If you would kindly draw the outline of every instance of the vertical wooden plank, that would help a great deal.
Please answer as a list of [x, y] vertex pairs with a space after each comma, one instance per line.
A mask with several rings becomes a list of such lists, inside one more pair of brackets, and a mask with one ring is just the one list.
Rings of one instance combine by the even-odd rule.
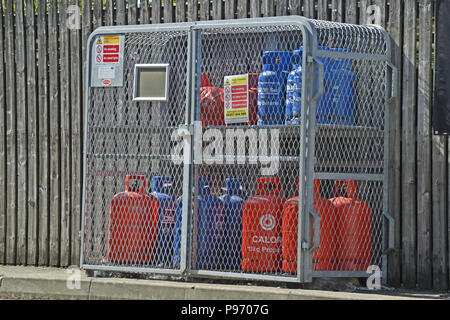
[[276, 3], [276, 16], [284, 16], [288, 15], [288, 0], [278, 0]]
[[39, 213], [38, 228], [39, 232], [38, 251], [38, 265], [48, 265], [49, 261], [48, 223], [49, 207], [49, 169], [48, 118], [48, 102], [47, 98], [48, 96], [47, 43], [47, 6], [45, 2], [41, 2], [38, 6], [38, 26], [37, 30], [38, 38], [38, 89], [39, 93], [38, 102], [38, 117], [39, 139], [38, 143], [39, 157], [39, 184], [38, 188], [39, 192], [38, 205], [39, 203]]
[[[346, 0], [345, 9], [345, 22], [347, 23], [356, 24], [358, 20], [357, 17], [357, 0]], [[400, 1], [396, 1], [397, 3]], [[394, 4], [393, 4], [394, 6], [396, 5]]]
[[265, 17], [269, 17], [274, 16], [275, 12], [274, 7], [274, 1], [272, 0], [263, 0], [263, 16]]
[[161, 14], [160, 16], [161, 10], [161, 0], [153, 0], [152, 3], [152, 19], [151, 23], [154, 24], [156, 24], [161, 22]]
[[71, 121], [70, 108], [70, 64], [69, 37], [69, 30], [66, 23], [67, 1], [59, 0], [59, 32], [60, 64], [60, 119], [59, 123], [60, 137], [61, 163], [60, 175], [61, 191], [60, 244], [60, 258], [59, 265], [65, 267], [69, 266], [70, 260], [70, 241], [71, 243], [70, 224], [71, 206], [70, 197], [71, 193], [70, 172], [71, 157], [70, 130]]
[[[450, 210], [450, 197], [449, 190], [450, 182], [447, 177], [449, 173], [450, 162], [449, 151], [450, 149], [448, 137], [436, 135], [432, 137], [432, 228], [433, 232], [432, 239], [432, 267], [433, 289], [438, 290], [448, 290], [450, 277], [449, 272], [449, 252], [450, 246], [448, 242], [450, 229], [449, 227], [450, 219], [448, 215]], [[436, 15], [439, 15], [439, 19], [449, 19], [445, 14], [446, 10], [442, 10], [442, 8], [436, 7], [434, 11]], [[434, 41], [441, 41], [437, 36]], [[438, 64], [436, 67], [439, 68]], [[442, 5], [447, 6], [447, 4]]]
[[[127, 23], [126, 18], [126, 14], [125, 1], [116, 1], [116, 25], [126, 25]], [[88, 19], [89, 17], [90, 16], [86, 16], [84, 10], [83, 13], [83, 19]], [[89, 0], [84, 0], [84, 4], [85, 3], [89, 2]]]
[[304, 4], [305, 8], [304, 9], [305, 12], [304, 13], [305, 17], [313, 19], [316, 17], [315, 12], [315, 0], [308, 0], [310, 1], [305, 1]]
[[17, 92], [16, 90], [17, 106], [17, 173], [18, 190], [17, 199], [17, 253], [16, 264], [25, 265], [27, 260], [27, 193], [27, 172], [28, 160], [27, 151], [28, 147], [27, 124], [27, 99], [26, 72], [25, 68], [26, 64], [24, 10], [24, 1], [20, 0], [15, 2], [16, 29], [15, 27], [16, 50], [16, 78]]
[[234, 0], [228, 0], [230, 1], [225, 1], [225, 19], [233, 19], [235, 18], [236, 8], [236, 4]]
[[448, 183], [446, 177], [446, 165], [448, 161], [448, 152], [447, 137], [441, 136], [433, 136], [432, 142], [432, 226], [433, 230], [432, 241], [432, 268], [433, 290], [448, 290], [448, 253], [447, 248], [448, 244], [447, 240], [448, 234], [448, 221], [446, 203], [446, 198], [448, 190]]
[[366, 25], [368, 20], [367, 9], [370, 4], [370, 0], [360, 0], [360, 7], [359, 11], [360, 15], [359, 20], [359, 24], [364, 25]]
[[[83, 143], [84, 119], [84, 115], [86, 108], [84, 104], [85, 98], [85, 94], [84, 89], [86, 85], [86, 76], [87, 46], [87, 40], [92, 30], [92, 21], [91, 0], [83, 0], [82, 17], [81, 44], [82, 57], [81, 64], [82, 62], [81, 83], [81, 101], [79, 102], [82, 107], [80, 111], [80, 122], [78, 127], [80, 128], [80, 135], [79, 139], [80, 145], [80, 150], [83, 150]], [[117, 7], [116, 12], [116, 21], [117, 25], [122, 25], [126, 23], [125, 6], [125, 1], [117, 1], [116, 4]], [[82, 175], [82, 160], [80, 157], [80, 175]], [[75, 147], [76, 148], [78, 141], [75, 141]], [[78, 192], [82, 192], [81, 187]], [[85, 200], [80, 197], [81, 201]], [[74, 131], [77, 129], [74, 127]], [[75, 115], [73, 117], [75, 120]]]
[[[114, 0], [106, 0], [105, 7], [104, 20], [104, 24], [107, 26], [113, 26], [114, 24], [114, 9], [115, 11], [114, 4]], [[145, 3], [145, 1], [142, 2]]]
[[198, 16], [198, 2], [196, 1], [188, 1], [187, 12], [187, 20], [188, 22], [197, 21], [198, 19], [197, 14]]
[[332, 11], [331, 20], [337, 22], [344, 22], [344, 1], [342, 0], [332, 0]]
[[7, 204], [7, 209], [6, 213], [7, 217], [6, 226], [7, 237], [6, 246], [6, 264], [15, 264], [16, 257], [17, 204], [17, 157], [16, 142], [17, 138], [16, 125], [16, 96], [15, 57], [14, 38], [14, 9], [12, 1], [7, 1], [5, 8], [5, 36], [6, 40], [5, 44], [6, 62], [6, 81], [7, 85], [6, 98], [6, 156], [7, 166], [6, 170], [7, 188], [7, 194], [6, 198]]
[[210, 1], [208, 0], [200, 0], [200, 10], [199, 17], [201, 21], [209, 20], [209, 9]]
[[185, 22], [186, 20], [186, 2], [184, 1], [177, 1], [176, 4], [176, 22]]
[[304, 1], [296, 0], [291, 0], [290, 3], [289, 10], [290, 8], [290, 14], [293, 15], [302, 15], [302, 2]]
[[[170, 23], [174, 22], [173, 13], [174, 6], [173, 5], [173, 1], [165, 1], [164, 4], [164, 23]], [[208, 10], [208, 16], [209, 14], [209, 8]], [[208, 2], [209, 4], [209, 1]]]
[[250, 18], [257, 18], [261, 17], [261, 0], [250, 0]]
[[412, 0], [405, 0], [404, 4], [404, 15], [403, 74], [403, 102], [402, 109], [403, 113], [402, 128], [402, 152], [403, 156], [402, 181], [402, 275], [403, 283], [406, 287], [413, 288], [416, 284], [417, 243], [416, 239], [417, 225], [417, 201], [416, 162], [417, 152], [415, 140], [417, 134], [415, 125], [417, 112], [416, 95], [416, 1]]
[[139, 9], [140, 17], [140, 23], [143, 24], [149, 24], [150, 22], [150, 8], [149, 4], [147, 0], [143, 0], [140, 4], [140, 11]]
[[[394, 242], [395, 249], [388, 258], [388, 283], [393, 286], [399, 287], [401, 283], [401, 222], [401, 163], [402, 165], [401, 142], [402, 124], [401, 95], [390, 108], [390, 147], [389, 152], [390, 156], [389, 163], [389, 211], [395, 220], [395, 237]], [[403, 41], [402, 43], [403, 28], [402, 11], [403, 5], [402, 1], [394, 1], [390, 3], [389, 12], [389, 23], [388, 27], [391, 38], [392, 52], [392, 60], [394, 64], [398, 69], [399, 79], [402, 79], [402, 51]], [[398, 92], [401, 92], [402, 85], [401, 81], [397, 84]]]
[[[4, 33], [3, 2], [0, 0], [0, 131], [0, 199], [6, 199], [6, 147], [6, 96], [4, 54]], [[0, 206], [0, 264], [6, 264], [6, 201], [1, 201]]]
[[99, 27], [103, 25], [103, 0], [94, 0], [93, 13], [93, 28], [94, 30]]
[[246, 18], [248, 17], [248, 13], [249, 9], [248, 6], [248, 2], [245, 0], [238, 0], [237, 3], [237, 18]]
[[317, 9], [317, 18], [320, 20], [329, 20], [328, 17], [328, 0], [318, 0]]
[[61, 180], [60, 163], [60, 153], [59, 124], [61, 119], [60, 115], [59, 94], [58, 53], [58, 39], [57, 0], [50, 0], [48, 8], [48, 45], [49, 50], [48, 54], [49, 64], [49, 96], [50, 110], [49, 114], [50, 130], [50, 223], [50, 266], [59, 266], [60, 247], [60, 225], [61, 205], [60, 184]]
[[219, 20], [223, 19], [223, 1], [221, 0], [213, 0], [212, 3], [212, 10], [213, 20]]
[[430, 121], [431, 115], [431, 62], [432, 28], [431, 0], [421, 0], [419, 4], [419, 56], [418, 75], [417, 122], [418, 126], [417, 131], [417, 171], [418, 177], [417, 186], [418, 186], [417, 201], [417, 282], [420, 288], [425, 289], [431, 289], [432, 283], [431, 252], [431, 176], [430, 172], [431, 166], [431, 125]]
[[[130, 25], [134, 25], [138, 24], [137, 0], [128, 0], [128, 24]], [[102, 0], [101, 1], [102, 3]]]
[[387, 8], [387, 0], [375, 0], [375, 4], [380, 10], [380, 14], [381, 26], [383, 26], [383, 28], [386, 24]]
[[[70, 107], [69, 111], [71, 115], [70, 129], [71, 133], [69, 142], [72, 156], [70, 166], [70, 182], [71, 188], [70, 201], [71, 205], [70, 228], [71, 234], [70, 265], [78, 265], [80, 257], [80, 234], [81, 226], [82, 176], [82, 138], [83, 104], [81, 86], [83, 82], [81, 78], [82, 74], [82, 59], [81, 30], [77, 29], [71, 29], [70, 32], [70, 97]], [[70, 5], [78, 5], [77, 0], [69, 0]], [[107, 22], [112, 20], [106, 19]]]

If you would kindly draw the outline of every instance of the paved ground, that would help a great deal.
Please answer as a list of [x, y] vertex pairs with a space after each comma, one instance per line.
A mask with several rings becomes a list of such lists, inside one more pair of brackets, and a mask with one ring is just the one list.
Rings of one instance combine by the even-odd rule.
[[450, 299], [450, 293], [424, 292], [387, 289], [375, 292], [366, 290], [354, 281], [321, 279], [301, 289], [294, 288], [290, 285], [271, 286], [265, 285], [246, 284], [242, 282], [238, 284], [214, 283], [199, 280], [185, 281], [153, 280], [106, 277], [88, 277], [84, 271], [53, 268], [4, 266], [0, 266], [0, 299], [134, 299], [163, 300], [305, 300], [392, 300], [419, 299]]

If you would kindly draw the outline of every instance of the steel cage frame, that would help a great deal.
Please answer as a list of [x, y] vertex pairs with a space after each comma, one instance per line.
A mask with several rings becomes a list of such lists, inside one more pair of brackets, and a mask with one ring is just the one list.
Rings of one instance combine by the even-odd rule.
[[[288, 282], [311, 282], [313, 277], [365, 277], [370, 276], [365, 272], [328, 271], [324, 272], [313, 271], [312, 264], [313, 240], [313, 229], [311, 224], [313, 212], [313, 181], [317, 178], [329, 179], [330, 174], [314, 172], [314, 160], [316, 121], [315, 116], [316, 104], [323, 91], [320, 87], [324, 80], [323, 71], [317, 77], [316, 68], [322, 66], [319, 57], [350, 58], [382, 61], [386, 63], [385, 121], [384, 134], [384, 173], [375, 178], [383, 182], [383, 214], [386, 220], [388, 243], [384, 248], [382, 278], [386, 278], [387, 265], [386, 254], [394, 247], [394, 219], [388, 214], [388, 179], [389, 107], [391, 99], [396, 98], [397, 69], [391, 62], [391, 45], [389, 36], [383, 28], [372, 26], [383, 33], [386, 47], [386, 54], [374, 56], [370, 54], [323, 52], [318, 51], [318, 36], [317, 30], [311, 19], [299, 16], [282, 17], [259, 18], [178, 23], [155, 25], [100, 27], [89, 36], [87, 43], [84, 128], [82, 206], [81, 246], [80, 265], [83, 269], [123, 272], [146, 273], [199, 277]], [[309, 119], [301, 122], [299, 176], [304, 182], [299, 185], [299, 218], [298, 236], [297, 275], [287, 276], [200, 270], [192, 270], [189, 263], [191, 255], [189, 251], [189, 225], [192, 213], [192, 192], [194, 180], [193, 143], [192, 138], [196, 107], [199, 103], [198, 90], [200, 79], [199, 69], [200, 63], [198, 57], [201, 33], [203, 29], [212, 28], [218, 29], [231, 27], [270, 26], [296, 25], [302, 32], [304, 49], [302, 59], [305, 69], [304, 74], [308, 84], [302, 87], [302, 105], [307, 107], [301, 109], [302, 119]], [[86, 156], [88, 140], [88, 109], [91, 101], [90, 90], [92, 62], [91, 55], [94, 39], [101, 35], [116, 34], [125, 35], [130, 32], [139, 33], [156, 33], [165, 31], [188, 31], [185, 121], [179, 128], [184, 131], [184, 152], [182, 200], [183, 206], [181, 236], [181, 260], [179, 269], [164, 269], [160, 268], [103, 266], [84, 263], [84, 250], [85, 244], [87, 163]], [[319, 89], [315, 92], [317, 78], [319, 78]]]

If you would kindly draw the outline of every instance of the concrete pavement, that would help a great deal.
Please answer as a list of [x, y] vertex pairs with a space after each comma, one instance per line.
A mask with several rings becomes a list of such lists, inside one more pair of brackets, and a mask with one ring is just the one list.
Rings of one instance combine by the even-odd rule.
[[265, 286], [225, 284], [158, 280], [147, 280], [139, 279], [87, 277], [84, 271], [55, 268], [12, 266], [0, 266], [0, 299], [75, 299], [88, 300], [97, 299], [172, 300], [305, 300], [392, 300], [419, 299], [449, 299], [449, 295], [432, 292], [421, 292], [396, 290], [373, 292], [339, 292], [311, 289], [294, 289]]

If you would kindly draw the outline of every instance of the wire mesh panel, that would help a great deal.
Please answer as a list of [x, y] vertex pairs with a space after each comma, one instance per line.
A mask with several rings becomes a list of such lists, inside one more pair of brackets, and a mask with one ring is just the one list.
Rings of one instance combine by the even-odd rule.
[[321, 216], [321, 245], [313, 257], [313, 269], [318, 276], [341, 276], [364, 275], [371, 266], [383, 268], [384, 230], [385, 215], [387, 211], [387, 136], [388, 132], [387, 107], [391, 95], [389, 79], [389, 47], [385, 32], [380, 28], [373, 26], [358, 26], [319, 21], [312, 21], [317, 31], [318, 48], [317, 55], [324, 66], [324, 92], [317, 102], [316, 109], [316, 128], [314, 137], [316, 190], [314, 200], [315, 211]]
[[[297, 251], [285, 259], [283, 251], [283, 242], [298, 232], [297, 225], [292, 221], [286, 223], [283, 215], [286, 200], [298, 196], [301, 152], [301, 123], [287, 127], [285, 114], [288, 77], [294, 65], [301, 66], [303, 56], [300, 50], [304, 44], [303, 28], [297, 24], [230, 25], [203, 27], [199, 24], [200, 35], [198, 45], [198, 87], [195, 91], [198, 96], [196, 108], [194, 143], [195, 164], [193, 206], [191, 224], [190, 261], [192, 270], [200, 275], [241, 277], [246, 278], [254, 276], [268, 279], [297, 278], [297, 267], [292, 267], [297, 260]], [[298, 208], [293, 215], [297, 218]]]
[[[177, 142], [172, 139], [172, 134], [186, 119], [187, 60], [188, 31], [175, 31], [147, 32], [127, 32], [124, 36], [123, 51], [123, 84], [119, 86], [90, 87], [87, 117], [85, 188], [85, 213], [83, 247], [83, 264], [93, 266], [129, 268], [140, 267], [162, 269], [174, 269], [174, 252], [173, 248], [177, 198], [182, 195], [183, 179], [183, 165], [175, 163], [171, 156]], [[168, 95], [166, 101], [134, 101], [135, 66], [140, 64], [158, 65], [163, 64], [170, 65], [168, 76]]]

